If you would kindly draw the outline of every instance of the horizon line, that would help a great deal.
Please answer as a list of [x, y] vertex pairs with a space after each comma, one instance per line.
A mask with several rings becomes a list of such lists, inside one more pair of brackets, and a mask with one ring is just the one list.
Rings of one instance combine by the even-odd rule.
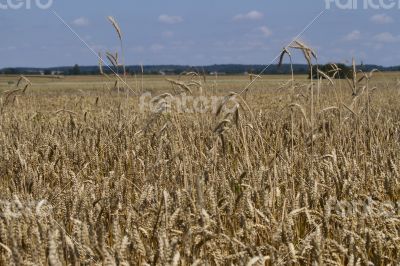
[[[248, 63], [219, 63], [199, 65], [183, 64], [176, 64], [170, 63], [172, 64], [126, 64], [125, 67], [139, 67], [144, 66], [142, 67], [156, 66], [160, 67], [165, 66], [189, 67], [200, 67], [221, 66], [231, 65], [246, 66], [265, 66], [265, 64], [255, 63], [254, 64]], [[0, 67], [0, 70], [9, 69], [29, 68], [34, 69], [43, 69], [64, 68], [73, 67], [77, 65], [80, 67], [97, 67], [99, 66], [94, 64], [92, 65], [88, 65], [73, 64], [71, 65], [45, 66], [46, 67], [34, 66], [20, 66], [12, 67], [8, 66], [4, 67]], [[356, 66], [376, 66], [386, 68], [400, 67], [400, 63], [397, 65], [383, 65], [371, 63], [363, 64], [365, 63], [360, 63]], [[334, 63], [337, 64], [342, 64], [350, 66], [352, 64], [333, 62], [324, 63], [316, 64], [314, 65], [326, 65]], [[293, 65], [309, 66], [307, 63], [293, 63]], [[281, 66], [290, 65], [290, 63], [285, 63]], [[279, 65], [277, 62], [270, 65]]]

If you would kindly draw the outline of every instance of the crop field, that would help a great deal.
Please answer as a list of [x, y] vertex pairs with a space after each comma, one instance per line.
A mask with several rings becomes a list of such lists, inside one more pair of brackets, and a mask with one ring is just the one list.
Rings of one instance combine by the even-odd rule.
[[310, 80], [305, 76], [262, 76], [252, 81], [248, 76], [202, 76], [192, 72], [172, 77], [152, 76], [128, 76], [126, 84], [98, 76], [81, 76], [60, 78], [28, 77], [0, 76], [0, 191], [0, 265], [397, 265], [400, 261], [400, 175], [400, 94], [399, 73], [376, 73], [361, 73], [351, 81], [335, 79]]

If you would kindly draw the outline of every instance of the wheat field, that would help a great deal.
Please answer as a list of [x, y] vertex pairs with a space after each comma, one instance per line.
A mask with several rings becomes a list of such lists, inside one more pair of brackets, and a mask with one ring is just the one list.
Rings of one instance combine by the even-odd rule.
[[[399, 173], [400, 161], [400, 86], [397, 74], [365, 73], [365, 79], [352, 81], [323, 79], [310, 81], [304, 76], [262, 76], [241, 94], [250, 80], [245, 76], [204, 77], [195, 73], [187, 73], [180, 76], [170, 77], [149, 76], [125, 77], [130, 88], [122, 84], [115, 88], [115, 83], [102, 77], [72, 77], [59, 80], [38, 78], [22, 79], [17, 83], [18, 77], [1, 77], [0, 150], [0, 265], [398, 265], [400, 261]], [[184, 95], [199, 97], [219, 97], [215, 107], [201, 112], [183, 112], [161, 101]], [[142, 110], [139, 96], [150, 92], [158, 110]]]

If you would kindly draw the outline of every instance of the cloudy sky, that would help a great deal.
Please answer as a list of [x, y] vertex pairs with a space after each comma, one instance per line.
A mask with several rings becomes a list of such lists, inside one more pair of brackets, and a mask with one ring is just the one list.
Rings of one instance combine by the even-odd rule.
[[[35, 3], [46, 3], [47, 0], [25, 0], [33, 2], [31, 8], [8, 9], [4, 11], [6, 0], [0, 0], [2, 6], [0, 20], [2, 27], [2, 36], [0, 44], [0, 67], [32, 66], [41, 67], [71, 65], [76, 63], [80, 65], [96, 65], [98, 60], [92, 52], [54, 15], [53, 10], [73, 28], [84, 41], [97, 52], [113, 51], [119, 47], [116, 35], [106, 18], [110, 15], [116, 18], [123, 31], [127, 64], [180, 64], [199, 65], [232, 63], [255, 64], [268, 64], [280, 51], [295, 36], [326, 7], [325, 0], [309, 0], [305, 1], [285, 0], [206, 0], [198, 1], [176, 0], [151, 0], [147, 1], [127, 0], [110, 1], [88, 0], [55, 1], [49, 9], [41, 10]], [[332, 4], [332, 8], [326, 11], [304, 34], [301, 39], [317, 50], [320, 62], [349, 62], [353, 56], [360, 62], [385, 65], [400, 65], [400, 54], [398, 50], [400, 42], [399, 14], [400, 9], [371, 9], [343, 10]], [[303, 62], [301, 55], [295, 54], [295, 62]], [[17, 4], [17, 0], [8, 0]]]

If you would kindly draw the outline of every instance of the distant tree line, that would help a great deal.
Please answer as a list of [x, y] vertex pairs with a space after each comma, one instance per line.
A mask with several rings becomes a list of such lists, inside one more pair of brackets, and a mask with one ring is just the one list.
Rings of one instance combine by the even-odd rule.
[[[225, 65], [195, 66], [170, 65], [151, 65], [143, 66], [143, 74], [147, 75], [150, 74], [163, 74], [167, 75], [174, 74], [176, 75], [185, 72], [191, 72], [193, 71], [202, 74], [234, 75], [253, 74], [258, 74], [265, 69], [265, 65], [253, 65], [227, 64]], [[32, 74], [43, 74], [47, 75], [55, 73], [65, 75], [99, 75], [100, 73], [98, 66], [81, 66], [77, 65], [67, 67], [47, 68], [8, 68], [0, 69], [0, 74], [18, 75], [23, 74], [27, 75]], [[291, 65], [285, 64], [280, 67], [277, 65], [271, 65], [262, 73], [266, 74], [291, 74]], [[377, 69], [383, 72], [386, 71], [400, 71], [400, 66], [389, 67], [385, 67], [374, 65], [361, 65], [356, 68], [367, 72], [373, 69]], [[343, 64], [336, 64], [340, 69], [335, 78], [341, 77], [339, 78], [351, 77], [351, 67]], [[293, 64], [293, 70], [295, 74], [308, 74], [310, 73], [308, 65], [302, 64]], [[132, 75], [136, 74], [140, 75], [142, 72], [142, 67], [137, 65], [135, 66], [127, 66], [126, 68], [127, 74]], [[333, 76], [334, 72], [330, 64], [320, 65], [317, 67], [329, 76]], [[103, 66], [103, 71], [108, 74], [114, 73], [123, 73], [122, 68], [110, 67]], [[314, 78], [317, 78], [317, 68], [315, 65], [313, 71]]]

